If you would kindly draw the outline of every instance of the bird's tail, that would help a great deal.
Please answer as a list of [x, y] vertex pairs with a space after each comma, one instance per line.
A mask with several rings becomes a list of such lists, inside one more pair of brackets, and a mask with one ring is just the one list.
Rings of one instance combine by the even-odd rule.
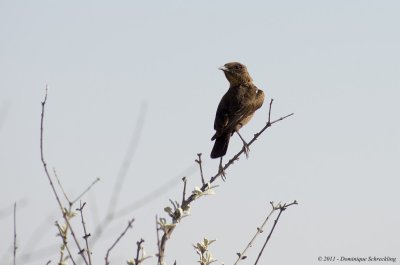
[[225, 155], [227, 151], [230, 138], [231, 134], [229, 133], [228, 133], [215, 138], [215, 142], [213, 148], [211, 152], [211, 158], [217, 158], [221, 157]]

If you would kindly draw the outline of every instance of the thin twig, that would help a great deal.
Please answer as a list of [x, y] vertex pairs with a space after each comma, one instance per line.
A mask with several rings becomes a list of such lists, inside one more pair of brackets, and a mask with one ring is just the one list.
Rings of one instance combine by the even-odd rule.
[[202, 164], [201, 155], [203, 154], [199, 153], [196, 155], [198, 155], [198, 159], [195, 160], [195, 162], [197, 162], [199, 164], [200, 172], [202, 183], [204, 186], [205, 184], [205, 182], [202, 168]]
[[158, 252], [156, 256], [159, 256], [160, 250], [160, 240], [159, 233], [158, 220], [158, 216], [157, 214], [155, 218], [156, 218], [155, 222], [156, 220], [156, 227], [157, 243], [157, 248]]
[[[53, 168], [53, 172], [55, 177], [62, 192], [69, 205], [69, 209], [68, 212], [70, 213], [74, 204], [97, 183], [100, 179], [98, 178], [89, 185], [75, 200], [71, 201], [67, 195], [59, 178], [55, 169], [56, 168]], [[89, 265], [91, 265], [92, 264], [91, 259], [91, 254], [89, 249], [88, 238], [91, 235], [86, 233], [86, 228], [84, 223], [82, 210], [86, 203], [84, 203], [83, 207], [81, 203], [80, 208], [76, 209], [77, 210], [81, 212], [82, 223], [83, 225], [84, 230], [84, 234], [83, 238], [85, 239], [86, 246], [86, 250], [88, 258]], [[84, 249], [83, 249], [79, 251], [79, 255], [82, 252], [84, 256]], [[62, 259], [62, 254], [61, 257]]]
[[289, 204], [284, 204], [283, 206], [279, 205], [277, 206], [279, 207], [274, 207], [274, 209], [279, 209], [279, 213], [276, 219], [275, 220], [270, 232], [260, 252], [259, 253], [257, 258], [254, 264], [255, 265], [257, 264], [266, 246], [269, 241], [274, 230], [281, 215], [283, 211], [287, 209], [287, 207], [291, 206], [292, 205], [296, 205], [298, 204], [296, 200], [295, 201]]
[[68, 202], [69, 206], [72, 206], [73, 203], [70, 201], [64, 189], [56, 172], [55, 168], [53, 168], [53, 173], [61, 190], [65, 198]]
[[118, 243], [121, 239], [126, 233], [131, 227], [132, 229], [132, 223], [134, 222], [134, 218], [132, 218], [128, 223], [128, 224], [124, 230], [115, 241], [112, 245], [107, 251], [107, 253], [105, 257], [105, 264], [108, 265], [110, 264], [109, 259], [109, 255], [111, 251]]
[[68, 226], [65, 227], [65, 229], [62, 229], [57, 220], [55, 223], [55, 224], [59, 231], [59, 234], [62, 239], [63, 243], [60, 248], [60, 253], [59, 264], [63, 264], [62, 263], [64, 260], [64, 251], [66, 247], [69, 254], [69, 252], [67, 238]]
[[100, 178], [96, 178], [81, 194], [77, 196], [77, 198], [71, 201], [68, 197], [58, 176], [56, 172], [55, 168], [53, 168], [53, 172], [56, 179], [58, 183], [58, 184], [62, 191], [65, 198], [68, 202], [70, 206], [74, 205], [77, 201], [81, 199], [96, 183], [100, 181]]
[[247, 251], [254, 243], [254, 242], [258, 235], [262, 233], [263, 231], [263, 229], [270, 217], [275, 211], [276, 210], [273, 206], [270, 212], [265, 219], [260, 227], [257, 227], [257, 230], [253, 237], [247, 245], [245, 249], [240, 253], [238, 253], [238, 258], [234, 264], [235, 265], [241, 260], [244, 259], [245, 256], [244, 256]]
[[137, 251], [136, 255], [135, 264], [138, 265], [140, 264], [140, 257], [139, 259], [141, 249], [142, 249], [141, 245], [142, 245], [143, 242], [144, 244], [144, 240], [142, 237], [139, 242], [138, 240], [137, 243]]
[[72, 204], [74, 204], [84, 196], [96, 183], [100, 181], [100, 178], [96, 178], [78, 197], [77, 195], [77, 198], [72, 201]]
[[268, 119], [268, 123], [270, 123], [271, 119], [272, 107], [273, 99], [271, 98], [269, 105]]
[[80, 203], [80, 208], [76, 209], [77, 210], [80, 212], [82, 225], [83, 226], [84, 234], [83, 238], [84, 238], [86, 246], [86, 251], [88, 258], [89, 263], [90, 265], [92, 264], [91, 259], [91, 253], [89, 247], [88, 239], [91, 235], [90, 233], [88, 234], [87, 232], [85, 223], [83, 215], [83, 209], [86, 204], [87, 203], [83, 203], [83, 206], [81, 202]]
[[47, 99], [47, 94], [48, 88], [46, 84], [46, 89], [45, 96], [44, 100], [41, 102], [42, 108], [41, 114], [40, 133], [40, 149], [41, 159], [45, 173], [48, 179], [53, 192], [63, 216], [64, 219], [70, 230], [71, 234], [72, 235], [76, 245], [86, 265], [89, 265], [82, 251], [79, 243], [66, 214], [66, 213], [58, 195], [54, 185], [51, 178], [49, 171], [48, 171], [46, 162], [44, 158], [43, 138], [44, 128], [43, 126], [44, 122], [44, 118], [45, 106]]
[[182, 180], [184, 184], [183, 191], [182, 200], [182, 204], [185, 200], [186, 194], [187, 178], [185, 177], [183, 177]]
[[[14, 205], [11, 205], [4, 208], [0, 209], [0, 220], [9, 216], [13, 215], [13, 211]], [[27, 204], [27, 199], [23, 198], [23, 199], [16, 201], [17, 202], [19, 211], [21, 211], [21, 209], [25, 208]]]
[[166, 243], [170, 237], [174, 229], [174, 227], [168, 230], [169, 231], [164, 231], [164, 233], [161, 239], [158, 258], [158, 263], [159, 265], [163, 265], [164, 264], [164, 260], [165, 252]]
[[[73, 257], [69, 247], [68, 244], [67, 240], [66, 235], [67, 232], [62, 229], [58, 222], [56, 222], [56, 227], [58, 228], [60, 237], [61, 237], [63, 241], [63, 245], [67, 250], [69, 257], [74, 265], [76, 265], [76, 263]], [[63, 264], [64, 256], [64, 252], [62, 251], [64, 250], [60, 251], [60, 260], [59, 264]], [[68, 229], [67, 226], [66, 229]]]
[[17, 205], [15, 201], [14, 206], [14, 219], [13, 217], [14, 221], [14, 237], [13, 254], [13, 265], [16, 265], [16, 260], [17, 244], [17, 240], [16, 223], [16, 207]]

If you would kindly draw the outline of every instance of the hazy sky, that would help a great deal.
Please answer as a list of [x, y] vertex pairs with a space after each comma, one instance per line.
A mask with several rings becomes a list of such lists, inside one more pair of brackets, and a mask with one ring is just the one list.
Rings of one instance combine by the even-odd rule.
[[[320, 264], [318, 256], [352, 257], [387, 256], [400, 259], [399, 163], [400, 151], [399, 99], [400, 95], [400, 1], [252, 1], [12, 1], [2, 0], [0, 7], [0, 264], [10, 264], [12, 256], [13, 230], [12, 205], [17, 201], [18, 264], [56, 264], [60, 242], [54, 223], [60, 216], [55, 199], [41, 165], [39, 144], [41, 103], [48, 83], [48, 97], [45, 120], [45, 156], [50, 169], [55, 168], [69, 197], [74, 198], [97, 178], [101, 179], [84, 198], [88, 231], [92, 233], [107, 211], [116, 178], [130, 146], [136, 146], [118, 201], [112, 207], [118, 211], [140, 200], [147, 202], [140, 208], [133, 208], [113, 222], [93, 248], [95, 264], [102, 264], [107, 249], [132, 217], [136, 218], [133, 228], [111, 254], [112, 264], [122, 264], [136, 254], [136, 241], [144, 237], [147, 253], [156, 252], [155, 215], [164, 216], [163, 208], [169, 205], [168, 199], [180, 200], [182, 195], [181, 177], [188, 176], [188, 192], [201, 183], [195, 161], [197, 153], [203, 153], [204, 169], [207, 178], [217, 171], [218, 161], [209, 159], [215, 109], [229, 85], [218, 67], [230, 61], [239, 61], [247, 65], [256, 85], [267, 93], [266, 103], [274, 98], [272, 117], [276, 118], [294, 112], [294, 116], [273, 126], [252, 146], [249, 159], [242, 158], [227, 171], [227, 181], [216, 189], [216, 195], [202, 198], [192, 205], [192, 215], [179, 224], [167, 246], [167, 264], [195, 264], [197, 257], [192, 245], [205, 237], [218, 239], [210, 248], [219, 262], [232, 265], [237, 253], [244, 248], [269, 211], [269, 201], [291, 202], [296, 199], [300, 204], [285, 211], [261, 260], [261, 264]], [[241, 133], [248, 140], [265, 125], [269, 109], [265, 104]], [[252, 248], [243, 264], [252, 264], [266, 236], [265, 232]], [[226, 159], [241, 149], [241, 140], [234, 135]], [[82, 232], [77, 218], [77, 232]]]

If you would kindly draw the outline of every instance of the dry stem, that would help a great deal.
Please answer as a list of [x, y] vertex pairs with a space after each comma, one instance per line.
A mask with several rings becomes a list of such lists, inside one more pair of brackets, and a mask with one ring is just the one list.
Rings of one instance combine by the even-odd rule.
[[91, 259], [91, 253], [89, 247], [88, 239], [91, 235], [90, 233], [88, 234], [87, 232], [85, 223], [83, 215], [83, 209], [86, 204], [87, 203], [80, 203], [80, 208], [76, 209], [76, 210], [80, 212], [82, 225], [83, 226], [84, 234], [83, 238], [84, 238], [86, 246], [86, 251], [88, 258], [89, 263], [90, 265], [92, 264]]
[[257, 258], [254, 264], [255, 265], [257, 264], [266, 246], [269, 241], [274, 230], [281, 215], [283, 211], [287, 209], [287, 207], [291, 206], [292, 205], [296, 205], [298, 204], [296, 200], [289, 204], [280, 205], [280, 204], [276, 207], [273, 206], [274, 209], [279, 210], [279, 213], [276, 219], [275, 220], [270, 232], [262, 248], [259, 253]]
[[70, 223], [67, 216], [58, 194], [52, 181], [51, 177], [47, 168], [47, 166], [46, 162], [44, 158], [43, 138], [44, 126], [43, 128], [44, 120], [44, 116], [45, 106], [47, 99], [47, 85], [46, 87], [46, 91], [44, 100], [41, 102], [42, 108], [41, 116], [40, 137], [40, 149], [41, 159], [45, 173], [49, 181], [51, 187], [60, 209], [63, 217], [68, 227], [77, 247], [78, 247], [79, 253], [84, 261], [86, 265], [89, 265], [87, 260], [83, 252], [81, 251], [82, 249]]
[[105, 258], [105, 264], [108, 265], [110, 264], [109, 259], [109, 255], [112, 249], [118, 244], [121, 239], [127, 232], [131, 227], [132, 229], [132, 223], [134, 222], [134, 218], [130, 219], [132, 220], [129, 220], [128, 224], [124, 230], [114, 242], [110, 248], [107, 251]]

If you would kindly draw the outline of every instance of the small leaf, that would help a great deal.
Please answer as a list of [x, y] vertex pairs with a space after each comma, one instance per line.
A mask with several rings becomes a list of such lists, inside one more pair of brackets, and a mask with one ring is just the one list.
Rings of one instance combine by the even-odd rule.
[[129, 265], [135, 265], [135, 261], [131, 259], [132, 260], [128, 260], [127, 263]]
[[164, 211], [170, 214], [174, 213], [173, 212], [171, 207], [168, 206], [164, 208]]

